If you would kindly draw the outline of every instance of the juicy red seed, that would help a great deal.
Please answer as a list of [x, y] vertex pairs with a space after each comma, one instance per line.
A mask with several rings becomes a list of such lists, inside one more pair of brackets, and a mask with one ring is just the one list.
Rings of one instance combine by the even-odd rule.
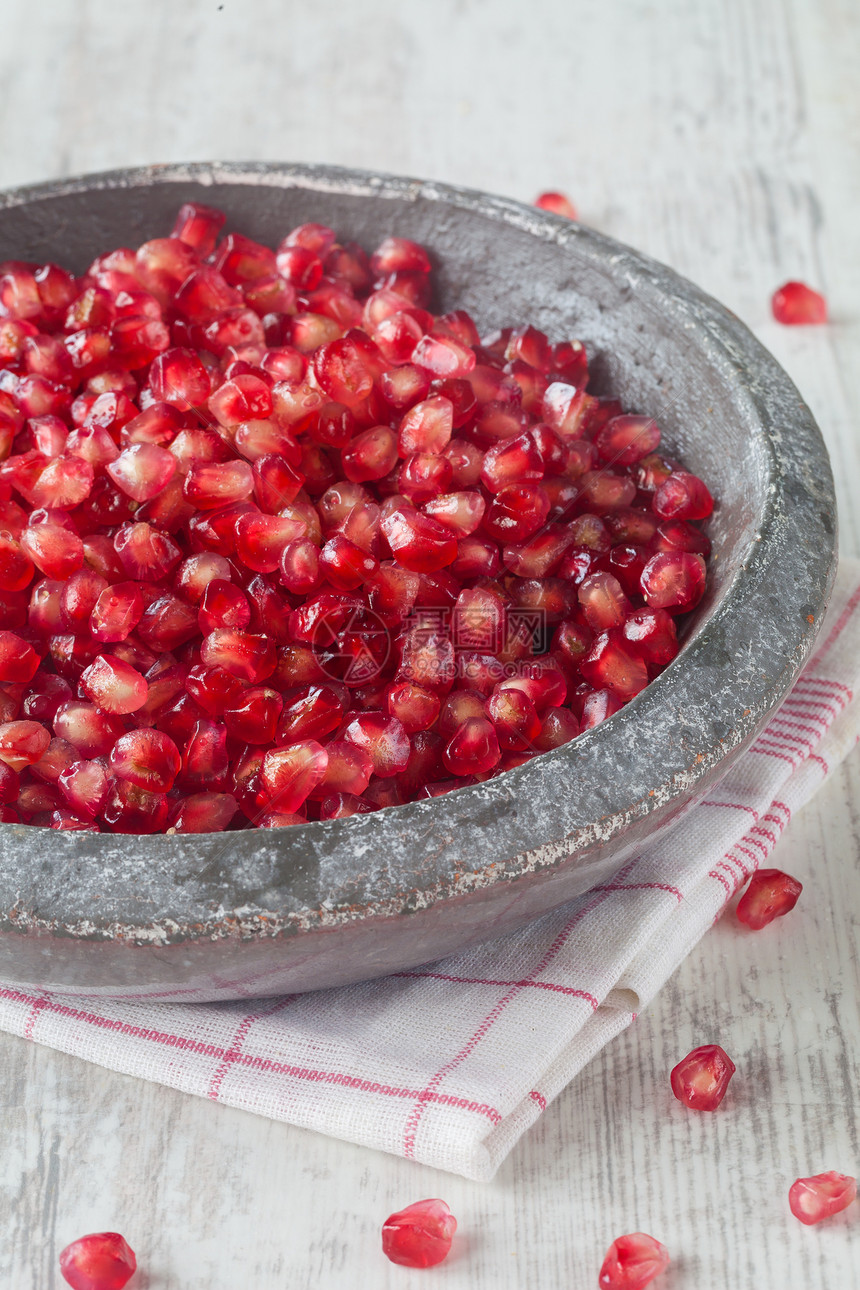
[[204, 638], [201, 648], [201, 659], [208, 667], [222, 667], [242, 680], [255, 684], [268, 678], [274, 670], [276, 661], [274, 647], [267, 637], [230, 629], [216, 629]]
[[705, 1111], [716, 1111], [723, 1099], [737, 1067], [719, 1045], [704, 1045], [693, 1050], [671, 1071], [670, 1079], [673, 1095], [691, 1109]]
[[184, 478], [183, 492], [186, 499], [195, 506], [203, 510], [215, 509], [245, 500], [251, 496], [254, 490], [254, 478], [251, 468], [246, 461], [238, 461], [193, 465]]
[[469, 717], [452, 737], [442, 754], [444, 765], [453, 775], [462, 776], [486, 773], [497, 765], [501, 756], [498, 737], [492, 722], [484, 717]]
[[569, 199], [562, 193], [554, 191], [547, 191], [541, 193], [534, 201], [535, 206], [557, 215], [563, 216], [574, 221], [578, 218], [576, 209]]
[[238, 810], [238, 805], [235, 797], [228, 793], [212, 792], [202, 792], [185, 796], [180, 802], [177, 813], [173, 818], [171, 827], [175, 833], [192, 833], [223, 832], [228, 826]]
[[652, 502], [654, 512], [662, 518], [680, 520], [699, 520], [707, 518], [713, 512], [713, 499], [705, 483], [696, 476], [683, 471], [674, 471], [656, 490]]
[[249, 625], [251, 617], [251, 610], [247, 597], [241, 589], [226, 581], [215, 579], [207, 585], [198, 610], [198, 620], [202, 634], [206, 635], [219, 628], [233, 628], [241, 631]]
[[169, 792], [180, 769], [180, 753], [174, 742], [167, 734], [155, 729], [137, 729], [121, 735], [110, 751], [110, 767], [113, 775], [152, 792]]
[[73, 763], [60, 774], [57, 783], [64, 799], [73, 812], [89, 819], [95, 819], [101, 811], [107, 798], [111, 783], [110, 776], [100, 761], [81, 760]]
[[737, 918], [753, 930], [760, 930], [778, 917], [784, 916], [794, 908], [802, 891], [802, 884], [791, 876], [777, 869], [761, 869], [755, 872], [737, 907]]
[[344, 473], [350, 481], [359, 482], [380, 480], [392, 470], [397, 460], [397, 441], [393, 432], [386, 426], [376, 426], [357, 435], [343, 452], [342, 457]]
[[813, 1225], [846, 1209], [855, 1199], [857, 1193], [856, 1178], [830, 1171], [820, 1175], [797, 1179], [789, 1190], [789, 1205], [793, 1215], [806, 1225]]
[[384, 1254], [394, 1263], [410, 1267], [430, 1267], [441, 1263], [449, 1253], [458, 1223], [444, 1200], [426, 1199], [414, 1203], [388, 1217], [382, 1227], [382, 1246]]
[[628, 1234], [615, 1239], [607, 1252], [599, 1273], [599, 1285], [602, 1290], [644, 1290], [670, 1263], [669, 1253], [663, 1245], [651, 1236], [641, 1232]]
[[645, 662], [628, 648], [622, 634], [615, 629], [600, 634], [580, 663], [580, 671], [585, 680], [597, 689], [608, 688], [625, 701], [631, 699], [648, 684], [648, 671]]
[[407, 506], [403, 506], [395, 510], [383, 520], [381, 526], [389, 547], [396, 561], [405, 568], [417, 572], [430, 572], [443, 568], [454, 560], [457, 554], [457, 543], [450, 531], [433, 519]]
[[142, 707], [146, 700], [148, 689], [146, 679], [132, 667], [116, 658], [100, 655], [84, 671], [81, 677], [81, 687], [86, 695], [107, 712], [119, 714], [131, 713]]
[[67, 1283], [75, 1290], [122, 1290], [137, 1268], [135, 1254], [121, 1235], [110, 1231], [81, 1237], [63, 1249], [59, 1257], [60, 1270]]
[[17, 773], [39, 761], [47, 750], [51, 740], [50, 734], [44, 726], [34, 721], [24, 720], [15, 720], [0, 724], [0, 760]]
[[373, 764], [374, 773], [383, 778], [397, 774], [405, 770], [408, 762], [410, 747], [409, 738], [403, 726], [397, 718], [378, 712], [357, 713], [343, 730], [340, 737], [368, 753]]
[[179, 239], [194, 249], [202, 259], [212, 254], [218, 234], [223, 226], [226, 217], [222, 212], [199, 203], [184, 203], [180, 208], [170, 237]]
[[828, 321], [828, 311], [825, 297], [800, 281], [789, 281], [776, 291], [772, 298], [772, 313], [777, 322], [788, 325], [811, 324], [822, 324]]
[[288, 747], [270, 749], [263, 758], [260, 774], [261, 791], [268, 809], [283, 813], [292, 813], [300, 808], [310, 793], [323, 780], [328, 762], [328, 752], [315, 740], [295, 742]]
[[630, 466], [657, 450], [660, 442], [660, 431], [652, 419], [644, 416], [622, 415], [609, 420], [600, 430], [594, 442], [601, 460], [613, 465]]
[[301, 538], [305, 527], [300, 520], [278, 515], [265, 515], [252, 510], [238, 516], [235, 523], [236, 547], [237, 555], [244, 565], [257, 572], [266, 573], [277, 569], [288, 544]]
[[29, 643], [11, 631], [0, 630], [0, 683], [30, 683], [38, 668], [41, 660]]
[[263, 687], [252, 687], [244, 690], [234, 704], [225, 708], [224, 723], [229, 734], [234, 738], [253, 745], [268, 745], [274, 741], [284, 698], [276, 691]]
[[704, 593], [706, 574], [704, 560], [698, 554], [679, 552], [661, 552], [651, 558], [645, 566], [640, 577], [640, 585], [644, 596], [650, 608], [663, 609], [677, 613], [691, 609], [698, 603]]

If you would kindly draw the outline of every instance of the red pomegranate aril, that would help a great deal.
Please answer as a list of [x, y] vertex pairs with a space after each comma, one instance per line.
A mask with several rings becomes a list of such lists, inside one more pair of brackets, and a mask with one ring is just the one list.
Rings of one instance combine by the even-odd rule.
[[[373, 773], [373, 761], [366, 750], [344, 740], [333, 740], [327, 744], [328, 762], [324, 775], [310, 795], [314, 798], [328, 799], [332, 795], [344, 795], [351, 797], [362, 794], [367, 788]], [[321, 808], [321, 818], [340, 818], [332, 814], [324, 814]]]
[[389, 688], [386, 697], [386, 704], [389, 714], [399, 720], [408, 735], [432, 728], [439, 715], [440, 703], [437, 695], [409, 682], [399, 682]]
[[599, 632], [622, 626], [633, 609], [617, 578], [606, 572], [597, 572], [588, 575], [580, 584], [578, 590], [578, 599], [588, 624], [592, 629]]
[[82, 458], [72, 455], [66, 455], [51, 460], [40, 473], [31, 488], [29, 500], [36, 506], [53, 507], [59, 509], [71, 509], [80, 504], [88, 495], [93, 485], [94, 475], [92, 466]]
[[610, 420], [601, 428], [594, 441], [600, 459], [609, 464], [624, 467], [628, 467], [657, 450], [661, 439], [660, 431], [653, 419], [645, 416], [631, 415], [621, 415]]
[[689, 522], [677, 519], [670, 521], [664, 521], [658, 525], [657, 530], [650, 543], [652, 549], [658, 552], [686, 551], [698, 554], [707, 560], [711, 550], [711, 543], [707, 536]]
[[547, 191], [540, 194], [533, 203], [536, 207], [571, 220], [576, 220], [578, 216], [575, 207], [563, 193], [552, 191]]
[[559, 525], [550, 525], [523, 544], [505, 546], [503, 550], [503, 563], [506, 570], [517, 577], [528, 579], [545, 578], [558, 567], [571, 543], [571, 536], [568, 529]]
[[482, 495], [475, 491], [461, 491], [444, 493], [427, 500], [422, 507], [424, 513], [460, 538], [469, 537], [479, 529], [486, 509], [486, 503]]
[[181, 411], [186, 411], [204, 406], [211, 392], [211, 384], [209, 375], [198, 357], [193, 351], [176, 346], [160, 354], [153, 360], [149, 370], [149, 386], [156, 401], [171, 404]]
[[184, 476], [193, 468], [202, 464], [226, 462], [230, 456], [229, 446], [219, 435], [203, 429], [182, 428], [175, 436], [170, 445], [170, 452], [177, 460], [179, 473]]
[[430, 517], [404, 505], [383, 519], [381, 527], [393, 556], [400, 565], [415, 572], [431, 572], [443, 568], [454, 560], [457, 554], [457, 542], [448, 529]]
[[703, 481], [696, 476], [680, 470], [672, 473], [656, 490], [652, 503], [654, 512], [664, 519], [689, 520], [699, 520], [707, 518], [713, 512], [713, 498]]
[[397, 441], [393, 432], [386, 426], [376, 426], [357, 435], [343, 452], [342, 456], [343, 470], [348, 480], [359, 482], [380, 480], [392, 470], [397, 461]]
[[244, 461], [238, 461], [193, 465], [185, 476], [183, 491], [185, 498], [199, 509], [212, 510], [247, 500], [254, 492], [254, 477], [250, 466]]
[[857, 1194], [856, 1178], [834, 1171], [829, 1172], [806, 1178], [798, 1178], [789, 1189], [789, 1204], [792, 1214], [805, 1225], [814, 1225], [842, 1211], [852, 1204]]
[[532, 742], [534, 749], [541, 752], [550, 750], [562, 746], [578, 736], [580, 729], [579, 721], [569, 708], [561, 707], [551, 707], [543, 715], [538, 733]]
[[46, 752], [51, 741], [50, 732], [42, 725], [34, 721], [24, 720], [14, 720], [0, 725], [0, 760], [17, 773], [39, 761]]
[[338, 730], [342, 722], [346, 708], [345, 691], [330, 685], [308, 685], [286, 695], [277, 729], [277, 742], [290, 743], [307, 739], [320, 740]]
[[260, 573], [274, 572], [278, 567], [285, 548], [289, 543], [304, 537], [304, 527], [299, 520], [282, 516], [264, 514], [254, 511], [248, 511], [236, 518], [235, 527], [236, 554], [246, 567]]
[[319, 548], [308, 538], [300, 538], [286, 544], [281, 552], [280, 565], [281, 579], [289, 591], [299, 595], [307, 595], [317, 588], [321, 580]]
[[62, 588], [59, 595], [62, 625], [66, 631], [79, 635], [89, 634], [92, 612], [100, 596], [108, 587], [108, 582], [91, 568], [83, 568], [69, 578]]
[[298, 811], [314, 788], [323, 780], [328, 762], [328, 752], [315, 740], [298, 741], [290, 746], [270, 749], [264, 756], [260, 772], [260, 787], [264, 802], [270, 811], [275, 810], [280, 813], [292, 813]]
[[409, 737], [401, 722], [395, 717], [371, 711], [357, 714], [344, 726], [340, 737], [347, 742], [353, 744], [367, 752], [372, 760], [374, 774], [383, 779], [400, 773], [405, 770], [408, 762], [410, 746]]
[[203, 718], [196, 722], [182, 753], [182, 763], [178, 782], [182, 789], [224, 791], [228, 784], [230, 759], [227, 749], [227, 731], [223, 724]]
[[182, 558], [182, 550], [172, 539], [144, 521], [122, 525], [114, 534], [114, 547], [129, 578], [140, 581], [159, 581], [170, 573]]
[[691, 1109], [711, 1112], [717, 1110], [725, 1095], [730, 1081], [736, 1070], [735, 1065], [719, 1045], [704, 1045], [693, 1050], [672, 1069], [670, 1079], [673, 1095]]
[[256, 745], [269, 745], [274, 741], [279, 717], [283, 706], [283, 698], [277, 691], [263, 687], [253, 687], [244, 690], [238, 700], [224, 710], [224, 723], [229, 735], [246, 743]]
[[624, 637], [630, 649], [641, 657], [652, 667], [662, 667], [673, 659], [678, 653], [677, 635], [674, 618], [662, 609], [636, 610], [628, 615], [622, 629]]
[[170, 481], [177, 469], [177, 458], [166, 450], [154, 444], [143, 443], [133, 445], [123, 450], [116, 459], [107, 464], [106, 471], [118, 488], [138, 502], [146, 501], [156, 496]]
[[89, 463], [95, 473], [110, 463], [114, 462], [119, 455], [119, 451], [109, 431], [101, 426], [92, 425], [79, 427], [70, 433], [66, 445], [68, 454], [81, 457]]
[[609, 1248], [600, 1270], [598, 1282], [601, 1290], [644, 1290], [663, 1271], [667, 1268], [671, 1260], [667, 1249], [652, 1236], [638, 1232], [617, 1237]]
[[226, 581], [216, 579], [209, 583], [205, 590], [198, 609], [198, 620], [201, 632], [204, 636], [219, 628], [233, 628], [241, 631], [250, 624], [251, 612], [247, 597], [241, 589]]
[[446, 1203], [437, 1199], [426, 1199], [414, 1203], [388, 1217], [382, 1227], [382, 1251], [391, 1262], [409, 1267], [425, 1268], [439, 1265], [449, 1254], [458, 1223]]
[[703, 596], [705, 588], [706, 572], [704, 561], [700, 555], [682, 551], [672, 552], [661, 552], [653, 556], [644, 567], [640, 579], [642, 592], [648, 605], [655, 609], [664, 609], [676, 613], [684, 612], [693, 608]]
[[541, 410], [542, 419], [565, 441], [581, 438], [581, 431], [597, 401], [582, 390], [563, 382], [553, 382], [548, 387], [543, 399]]
[[94, 819], [99, 815], [106, 801], [111, 784], [110, 776], [102, 763], [95, 760], [81, 760], [73, 763], [60, 774], [57, 783], [63, 798], [72, 811], [81, 816]]
[[496, 445], [488, 450], [484, 456], [480, 479], [490, 493], [497, 494], [508, 485], [540, 480], [544, 474], [544, 463], [532, 436], [526, 433]]
[[13, 632], [0, 629], [0, 680], [3, 684], [31, 682], [41, 662], [40, 657], [29, 643]]
[[170, 791], [179, 772], [181, 763], [179, 750], [174, 742], [167, 734], [155, 729], [138, 729], [127, 732], [119, 737], [110, 752], [110, 770], [114, 776], [154, 793], [166, 793]]
[[828, 311], [825, 297], [800, 281], [789, 281], [775, 292], [771, 301], [773, 316], [777, 322], [788, 325], [822, 324], [828, 322]]
[[210, 256], [214, 250], [217, 237], [224, 224], [226, 217], [222, 212], [199, 203], [190, 202], [183, 204], [180, 208], [171, 233], [172, 238], [181, 240], [196, 251], [201, 259]]
[[174, 575], [174, 585], [180, 595], [194, 605], [198, 605], [209, 583], [215, 580], [231, 581], [232, 575], [232, 567], [225, 557], [209, 551], [186, 557], [177, 568]]
[[231, 822], [238, 809], [236, 798], [229, 793], [215, 792], [201, 792], [186, 796], [179, 802], [177, 811], [168, 830], [178, 834], [189, 833], [212, 833], [223, 832]]
[[624, 701], [612, 690], [605, 689], [590, 692], [585, 698], [580, 719], [581, 730], [585, 731], [594, 727], [620, 711], [624, 705]]
[[266, 680], [274, 671], [276, 661], [274, 647], [266, 637], [229, 629], [217, 629], [204, 638], [201, 647], [201, 660], [209, 667], [221, 667], [243, 680], [253, 684]]
[[497, 766], [501, 755], [499, 743], [493, 723], [485, 717], [470, 717], [463, 724], [444, 749], [442, 756], [445, 767], [455, 776], [468, 776], [485, 773]]
[[137, 584], [133, 582], [118, 582], [104, 589], [100, 594], [92, 609], [90, 617], [90, 629], [94, 639], [102, 643], [111, 643], [125, 640], [137, 625], [143, 613], [144, 605], [143, 598]]
[[737, 907], [737, 918], [752, 930], [760, 930], [778, 917], [784, 916], [794, 908], [802, 891], [802, 883], [778, 869], [760, 869], [755, 872]]
[[453, 475], [451, 464], [445, 457], [430, 453], [415, 453], [406, 459], [400, 469], [397, 479], [397, 486], [400, 494], [407, 497], [414, 505], [420, 506], [445, 493], [451, 486]]
[[648, 670], [644, 661], [625, 646], [623, 635], [615, 629], [600, 634], [580, 663], [580, 671], [583, 678], [597, 689], [610, 689], [626, 702], [634, 697], [648, 684]]
[[487, 702], [487, 713], [494, 725], [500, 748], [505, 751], [512, 750], [520, 751], [533, 749], [535, 740], [541, 732], [541, 721], [530, 698], [523, 691], [512, 688], [502, 688], [492, 694]]
[[75, 1290], [122, 1290], [137, 1268], [135, 1254], [121, 1235], [111, 1232], [104, 1232], [81, 1237], [63, 1249], [59, 1257], [60, 1270], [66, 1282]]
[[99, 655], [85, 670], [81, 677], [81, 688], [88, 697], [106, 712], [125, 714], [134, 712], [145, 703], [148, 689], [146, 680], [134, 668], [114, 657]]
[[342, 535], [336, 535], [323, 546], [319, 556], [320, 573], [335, 587], [341, 590], [351, 590], [358, 587], [372, 578], [380, 563]]
[[130, 834], [151, 834], [163, 831], [167, 823], [169, 807], [167, 798], [164, 794], [152, 793], [123, 780], [116, 780], [110, 790], [100, 818], [111, 832]]
[[268, 454], [256, 459], [252, 466], [255, 498], [262, 511], [274, 515], [297, 497], [304, 483], [304, 477], [286, 460], [278, 454]]
[[498, 543], [513, 544], [524, 542], [534, 534], [546, 520], [549, 512], [549, 497], [539, 484], [507, 484], [493, 497], [483, 520], [484, 531]]
[[34, 564], [20, 544], [6, 532], [0, 532], [0, 589], [10, 592], [19, 591], [29, 586], [34, 574]]

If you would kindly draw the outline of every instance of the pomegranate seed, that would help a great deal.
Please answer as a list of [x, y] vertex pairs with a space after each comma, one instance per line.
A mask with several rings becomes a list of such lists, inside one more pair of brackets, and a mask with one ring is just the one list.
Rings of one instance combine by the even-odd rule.
[[176, 457], [168, 451], [154, 444], [140, 443], [124, 449], [117, 458], [106, 465], [106, 472], [121, 490], [136, 501], [143, 502], [155, 497], [168, 483], [178, 468]]
[[225, 217], [222, 212], [198, 203], [184, 203], [180, 208], [171, 234], [172, 238], [179, 239], [194, 249], [202, 259], [211, 255], [214, 250], [217, 237], [225, 221]]
[[391, 1262], [410, 1267], [430, 1267], [441, 1263], [449, 1253], [458, 1223], [444, 1200], [426, 1199], [414, 1203], [388, 1217], [382, 1227], [382, 1246], [384, 1254]]
[[559, 192], [547, 191], [540, 194], [535, 200], [534, 205], [539, 208], [575, 221], [578, 218], [576, 208], [565, 195]]
[[691, 1051], [671, 1072], [670, 1080], [673, 1093], [677, 1099], [693, 1110], [715, 1111], [723, 1100], [736, 1067], [722, 1048], [717, 1045], [705, 1045]]
[[594, 727], [621, 710], [624, 701], [613, 691], [607, 689], [593, 691], [586, 696], [583, 704], [581, 716], [581, 730], [585, 731]]
[[110, 777], [100, 761], [80, 760], [73, 763], [61, 772], [57, 781], [61, 794], [72, 811], [87, 820], [95, 819], [100, 813], [106, 801], [111, 784]]
[[665, 1247], [649, 1235], [639, 1232], [618, 1237], [609, 1247], [599, 1273], [599, 1285], [602, 1290], [643, 1290], [670, 1264], [670, 1257]]
[[704, 594], [706, 573], [704, 561], [700, 555], [681, 551], [659, 553], [651, 558], [644, 567], [640, 579], [642, 592], [649, 606], [654, 609], [665, 609], [671, 612], [684, 612], [694, 607]]
[[255, 684], [268, 678], [275, 669], [275, 652], [271, 641], [264, 636], [228, 629], [218, 629], [205, 636], [201, 646], [201, 659], [208, 667], [220, 667], [247, 682]]
[[314, 739], [294, 743], [289, 747], [270, 749], [263, 758], [260, 774], [261, 791], [268, 807], [288, 814], [297, 811], [305, 801], [310, 793], [323, 780], [328, 762], [328, 752]]
[[122, 1290], [136, 1270], [137, 1265], [134, 1253], [122, 1236], [117, 1233], [105, 1232], [81, 1237], [63, 1249], [59, 1257], [60, 1269], [65, 1281], [76, 1290]]
[[410, 748], [409, 736], [398, 718], [378, 712], [366, 712], [355, 715], [342, 731], [341, 738], [367, 752], [373, 762], [373, 773], [383, 779], [406, 770]]
[[792, 1214], [805, 1225], [813, 1225], [844, 1210], [854, 1201], [857, 1192], [856, 1178], [832, 1171], [820, 1175], [796, 1180], [789, 1190], [789, 1204]]
[[139, 788], [123, 780], [117, 780], [111, 788], [101, 818], [110, 832], [129, 834], [133, 833], [150, 834], [163, 831], [167, 821], [169, 808], [166, 796]]
[[171, 828], [174, 833], [192, 833], [223, 832], [236, 814], [238, 807], [235, 797], [228, 793], [212, 792], [202, 792], [185, 796], [179, 804], [177, 812], [172, 821]]
[[160, 354], [152, 361], [149, 372], [149, 386], [156, 401], [173, 405], [181, 411], [204, 406], [210, 394], [211, 384], [208, 373], [196, 354], [189, 350], [181, 348], [171, 348]]
[[622, 415], [608, 421], [597, 434], [594, 443], [601, 460], [610, 464], [629, 466], [655, 452], [660, 442], [660, 431], [652, 419], [644, 416]]
[[143, 581], [157, 581], [168, 575], [180, 561], [183, 552], [173, 540], [144, 521], [121, 526], [114, 535], [114, 547], [128, 576], [133, 579]]
[[827, 322], [828, 318], [827, 302], [824, 296], [798, 281], [789, 281], [776, 291], [772, 298], [772, 313], [777, 322], [788, 325], [811, 324], [822, 324]]
[[0, 683], [30, 683], [42, 660], [29, 643], [11, 631], [0, 631]]
[[347, 478], [354, 482], [372, 481], [381, 479], [391, 471], [397, 460], [397, 441], [392, 431], [384, 426], [376, 426], [357, 435], [343, 452], [343, 468]]
[[700, 520], [708, 517], [713, 512], [713, 500], [709, 491], [703, 481], [696, 476], [683, 471], [675, 471], [658, 487], [654, 494], [652, 504], [655, 513], [665, 519], [688, 520]]
[[38, 722], [26, 720], [14, 720], [0, 725], [0, 760], [14, 771], [18, 772], [39, 761], [46, 752], [51, 741], [51, 737], [47, 729]]
[[431, 572], [451, 563], [457, 554], [457, 542], [448, 529], [430, 517], [404, 505], [395, 510], [383, 520], [381, 526], [391, 552], [399, 565], [416, 572]]
[[737, 918], [753, 930], [760, 930], [778, 917], [782, 917], [793, 909], [802, 891], [802, 884], [791, 876], [777, 869], [763, 869], [755, 872], [737, 907]]
[[86, 695], [107, 712], [122, 714], [134, 712], [145, 703], [148, 690], [147, 681], [135, 669], [118, 659], [98, 654], [96, 659], [84, 671], [81, 677], [81, 687]]
[[174, 742], [167, 734], [155, 729], [140, 729], [127, 732], [119, 737], [110, 752], [110, 768], [114, 776], [152, 792], [169, 792], [180, 769], [180, 754]]
[[585, 680], [597, 689], [606, 688], [611, 690], [626, 702], [647, 686], [648, 674], [646, 663], [628, 648], [622, 634], [616, 630], [604, 631], [597, 637], [588, 653], [581, 660], [580, 671]]

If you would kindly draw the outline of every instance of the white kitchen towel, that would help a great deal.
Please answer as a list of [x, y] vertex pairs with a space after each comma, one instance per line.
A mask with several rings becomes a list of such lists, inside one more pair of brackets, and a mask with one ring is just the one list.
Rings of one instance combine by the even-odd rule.
[[448, 959], [370, 983], [308, 994], [233, 1003], [110, 1002], [0, 986], [0, 1028], [113, 1069], [482, 1180], [489, 1179], [518, 1139], [573, 1077], [649, 1001], [756, 868], [766, 863], [791, 818], [859, 740], [860, 702], [853, 699], [860, 677], [860, 564], [844, 562], [816, 652], [778, 713], [720, 784], [653, 847], [632, 858], [610, 882], [517, 932]]

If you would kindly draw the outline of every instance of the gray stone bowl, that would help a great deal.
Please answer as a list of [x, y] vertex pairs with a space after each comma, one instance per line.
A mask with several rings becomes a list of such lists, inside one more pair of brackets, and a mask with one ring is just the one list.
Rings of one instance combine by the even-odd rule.
[[590, 229], [511, 201], [444, 185], [343, 169], [281, 164], [215, 163], [118, 171], [13, 191], [0, 196], [0, 259], [52, 260], [81, 272], [98, 251], [167, 234], [179, 203], [195, 198], [224, 209], [230, 227], [271, 245], [296, 223], [315, 219], [370, 248], [389, 232], [417, 239], [429, 248], [437, 265], [437, 307], [469, 309], [483, 329], [529, 320], [555, 337], [581, 336], [590, 351], [596, 392], [614, 391], [629, 408], [656, 416], [668, 447], [708, 481], [719, 502], [709, 529], [715, 547], [707, 591], [677, 660], [623, 711], [574, 742], [477, 787], [364, 816], [285, 829], [171, 837], [87, 835], [0, 824], [0, 980], [64, 992], [135, 998], [224, 999], [335, 986], [426, 962], [517, 927], [604, 880], [714, 785], [780, 702], [810, 652], [825, 609], [835, 569], [835, 507], [830, 466], [818, 429], [792, 382], [737, 318], [674, 272]]

